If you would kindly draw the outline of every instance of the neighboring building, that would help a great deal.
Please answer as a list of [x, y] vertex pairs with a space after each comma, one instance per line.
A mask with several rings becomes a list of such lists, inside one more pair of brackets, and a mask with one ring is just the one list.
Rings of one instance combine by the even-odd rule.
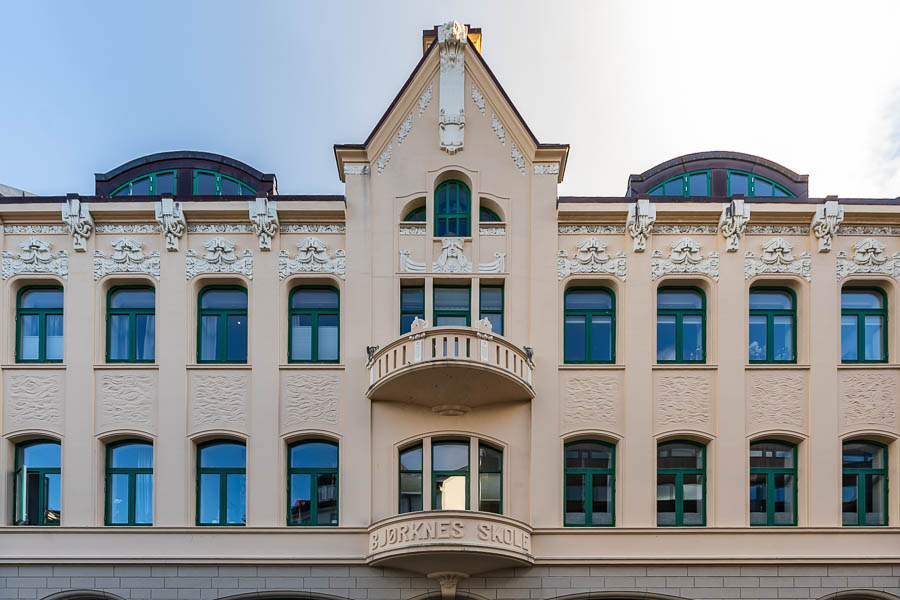
[[20, 196], [35, 196], [32, 193], [5, 185], [0, 184], [0, 197]]
[[278, 195], [275, 178], [222, 155], [177, 152], [147, 156], [96, 177], [96, 196], [2, 198], [2, 392], [0, 598], [217, 599], [232, 596], [393, 600], [442, 596], [490, 600], [536, 598], [896, 598], [900, 590], [900, 362], [900, 200], [808, 197], [807, 178], [762, 158], [724, 151], [686, 155], [630, 177], [623, 197], [557, 197], [570, 147], [538, 142], [485, 63], [463, 26], [453, 23], [424, 33], [435, 40], [365, 142], [333, 148], [346, 196]]

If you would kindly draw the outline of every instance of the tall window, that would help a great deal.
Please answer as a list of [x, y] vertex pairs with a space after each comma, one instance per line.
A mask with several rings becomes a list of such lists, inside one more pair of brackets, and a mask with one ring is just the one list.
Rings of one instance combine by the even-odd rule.
[[657, 300], [657, 361], [661, 363], [666, 362], [689, 363], [702, 363], [706, 361], [705, 348], [705, 296], [701, 290], [694, 288], [667, 287], [659, 289]]
[[485, 285], [479, 287], [479, 319], [487, 318], [491, 323], [493, 332], [498, 334], [503, 335], [504, 331], [504, 288], [502, 285], [498, 286], [491, 286]]
[[400, 290], [401, 300], [401, 333], [408, 333], [411, 329], [413, 321], [417, 318], [424, 320], [425, 306], [424, 286], [401, 286]]
[[198, 362], [243, 363], [247, 361], [247, 292], [245, 288], [230, 286], [212, 286], [203, 289], [200, 294], [198, 328]]
[[470, 237], [470, 216], [471, 208], [469, 188], [462, 182], [454, 180], [442, 182], [435, 191], [435, 237]]
[[402, 450], [399, 454], [399, 513], [405, 513], [423, 510], [423, 446], [421, 444]]
[[167, 171], [162, 171], [138, 177], [118, 187], [111, 195], [119, 196], [160, 195], [165, 193], [170, 194], [175, 194], [176, 188], [176, 171], [171, 170]]
[[14, 524], [19, 525], [34, 525], [38, 526], [59, 525], [61, 516], [61, 450], [60, 442], [37, 439], [17, 445], [15, 455], [15, 483]]
[[842, 487], [842, 521], [844, 526], [886, 526], [888, 522], [887, 511], [888, 493], [887, 450], [883, 445], [865, 441], [851, 441], [843, 444]]
[[792, 197], [795, 195], [785, 188], [768, 179], [751, 173], [729, 170], [728, 173], [728, 195], [731, 196], [740, 194], [749, 197]]
[[751, 444], [750, 449], [750, 524], [764, 526], [797, 525], [796, 501], [797, 489], [796, 445], [775, 441], [764, 441]]
[[755, 288], [750, 290], [749, 307], [749, 361], [759, 363], [796, 363], [796, 316], [795, 297], [793, 291], [788, 289], [777, 289]]
[[153, 446], [149, 442], [127, 441], [107, 446], [106, 495], [106, 525], [151, 525], [153, 518]]
[[886, 296], [882, 289], [873, 288], [853, 288], [845, 287], [841, 294], [841, 354], [842, 362], [887, 362], [887, 319]]
[[339, 291], [332, 287], [299, 287], [292, 290], [290, 306], [290, 319], [291, 325], [289, 333], [290, 362], [337, 362], [339, 358]]
[[236, 179], [211, 171], [199, 170], [195, 170], [193, 190], [195, 195], [237, 195], [254, 196], [256, 193], [254, 189], [242, 183]]
[[709, 171], [697, 171], [673, 177], [653, 187], [648, 193], [651, 196], [694, 196], [701, 197], [710, 195], [710, 178]]
[[662, 526], [696, 526], [705, 525], [705, 447], [689, 442], [678, 441], [658, 444], [657, 461], [657, 525]]
[[471, 293], [469, 287], [434, 286], [434, 326], [470, 326], [470, 307]]
[[564, 525], [569, 526], [613, 526], [615, 521], [614, 516], [614, 475], [615, 447], [605, 443], [593, 441], [578, 441], [565, 444], [565, 506]]
[[479, 442], [479, 511], [502, 514], [502, 451], [486, 444]]
[[432, 510], [463, 510], [469, 508], [469, 443], [462, 441], [441, 441], [432, 443]]
[[152, 287], [120, 287], [111, 289], [107, 298], [107, 362], [152, 362], [155, 358], [155, 293]]
[[16, 356], [17, 362], [61, 362], [63, 358], [63, 289], [59, 287], [28, 287], [21, 290], [18, 295], [17, 312], [17, 341]]
[[215, 441], [201, 445], [198, 449], [197, 488], [197, 525], [246, 525], [246, 446], [242, 443], [223, 441]]
[[565, 292], [564, 341], [564, 363], [611, 363], [615, 361], [615, 312], [614, 297], [611, 291], [601, 288], [572, 288]]
[[338, 445], [328, 441], [303, 441], [292, 444], [289, 448], [289, 502], [288, 525], [338, 525]]

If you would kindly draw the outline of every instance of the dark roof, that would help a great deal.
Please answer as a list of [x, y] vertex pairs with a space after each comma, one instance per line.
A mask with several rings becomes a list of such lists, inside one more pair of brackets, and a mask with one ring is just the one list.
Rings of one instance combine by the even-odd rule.
[[264, 179], [267, 175], [250, 166], [243, 162], [221, 154], [198, 151], [167, 151], [146, 155], [132, 160], [116, 167], [105, 173], [95, 173], [95, 181], [107, 181], [126, 171], [142, 165], [169, 160], [200, 160], [219, 163], [244, 171], [258, 179]]
[[[843, 205], [900, 205], [900, 197], [896, 198], [840, 198], [833, 195], [826, 198], [770, 197], [744, 197], [745, 202], [752, 204], [823, 204], [828, 200], [836, 200]], [[559, 196], [556, 203], [593, 203], [600, 204], [631, 203], [636, 200], [631, 196]], [[649, 198], [652, 203], [716, 203], [725, 204], [731, 201], [733, 197], [723, 196], [685, 197], [679, 196], [653, 196]]]

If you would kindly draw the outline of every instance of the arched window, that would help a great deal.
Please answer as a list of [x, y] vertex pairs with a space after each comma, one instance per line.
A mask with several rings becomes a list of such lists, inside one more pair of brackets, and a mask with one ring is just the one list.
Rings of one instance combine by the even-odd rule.
[[615, 363], [615, 309], [614, 296], [610, 290], [603, 288], [571, 288], [565, 292], [564, 339], [564, 363]]
[[289, 343], [290, 351], [289, 362], [337, 362], [339, 358], [339, 291], [332, 287], [313, 287], [305, 286], [296, 288], [291, 292]]
[[442, 183], [435, 189], [435, 237], [470, 237], [470, 219], [471, 205], [469, 187], [460, 181], [450, 180]]
[[651, 196], [676, 196], [687, 197], [691, 196], [700, 197], [710, 196], [710, 175], [708, 170], [697, 171], [673, 177], [653, 187], [648, 193]]
[[423, 510], [423, 447], [421, 443], [400, 451], [399, 456], [399, 514]]
[[328, 441], [302, 441], [293, 444], [288, 448], [289, 461], [288, 478], [289, 494], [288, 525], [338, 525], [338, 445]]
[[153, 288], [148, 286], [118, 287], [110, 290], [107, 297], [107, 362], [152, 362], [155, 358], [155, 293]]
[[754, 174], [741, 171], [728, 170], [728, 196], [741, 195], [748, 197], [792, 197], [795, 195], [785, 188], [766, 178]]
[[432, 510], [469, 510], [469, 441], [440, 441], [432, 443]]
[[482, 442], [479, 446], [479, 504], [478, 511], [502, 514], [503, 510], [502, 479], [502, 471], [503, 455], [502, 450], [493, 447]]
[[151, 443], [139, 441], [126, 441], [107, 446], [106, 491], [106, 525], [151, 525], [153, 518], [153, 447]]
[[886, 296], [883, 290], [876, 288], [866, 288], [844, 287], [841, 294], [841, 362], [887, 362], [887, 307]]
[[197, 477], [197, 525], [246, 525], [246, 448], [244, 443], [228, 441], [213, 441], [198, 446]]
[[502, 220], [498, 214], [493, 210], [482, 205], [479, 212], [479, 222], [502, 222]]
[[198, 363], [245, 363], [247, 359], [247, 292], [245, 288], [234, 286], [209, 286], [200, 291], [198, 318]]
[[888, 494], [887, 448], [880, 444], [866, 441], [850, 441], [843, 444], [842, 476], [842, 523], [846, 526], [886, 526], [888, 522], [887, 512]]
[[705, 446], [691, 442], [676, 441], [659, 444], [657, 454], [657, 526], [705, 526]]
[[18, 294], [17, 311], [17, 335], [16, 358], [17, 362], [61, 362], [63, 358], [63, 287], [46, 286], [24, 287]]
[[755, 288], [750, 290], [749, 307], [749, 359], [751, 363], [796, 363], [796, 312], [794, 292], [790, 289], [770, 288]]
[[706, 361], [705, 348], [705, 296], [702, 291], [696, 288], [672, 287], [659, 288], [657, 300], [657, 363], [702, 363]]
[[14, 523], [18, 525], [59, 526], [61, 517], [61, 447], [59, 442], [48, 440], [34, 440], [16, 445], [15, 458], [15, 484]]
[[750, 525], [758, 526], [797, 525], [797, 450], [795, 445], [777, 441], [763, 441], [750, 444]]
[[138, 196], [147, 195], [151, 196], [165, 194], [175, 194], [176, 188], [176, 170], [169, 170], [167, 171], [161, 171], [138, 177], [120, 186], [112, 192], [111, 196]]
[[193, 188], [194, 195], [234, 195], [253, 196], [257, 193], [253, 188], [231, 177], [213, 171], [199, 170], [195, 170]]
[[614, 504], [615, 472], [615, 446], [601, 442], [584, 440], [569, 443], [565, 445], [564, 459], [565, 463], [565, 503], [564, 526], [613, 526], [615, 522]]
[[411, 210], [404, 216], [403, 221], [406, 222], [426, 222], [426, 210], [425, 205], [418, 207]]

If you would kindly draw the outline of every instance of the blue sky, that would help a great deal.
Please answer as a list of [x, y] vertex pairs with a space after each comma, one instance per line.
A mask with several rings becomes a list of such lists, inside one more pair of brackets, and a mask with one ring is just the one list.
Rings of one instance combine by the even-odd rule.
[[810, 177], [811, 195], [894, 197], [900, 195], [900, 48], [898, 40], [899, 2], [574, 2], [499, 1], [337, 2], [217, 1], [92, 2], [0, 0], [0, 140], [0, 182], [40, 194], [93, 193], [93, 175], [150, 152], [194, 148], [229, 155], [278, 176], [281, 193], [342, 193], [332, 154], [333, 143], [362, 142], [421, 56], [420, 30], [452, 18], [484, 29], [483, 54], [539, 140], [573, 145], [561, 195], [616, 195], [624, 193], [628, 174], [642, 171], [669, 158], [698, 150], [727, 149], [762, 155]]

